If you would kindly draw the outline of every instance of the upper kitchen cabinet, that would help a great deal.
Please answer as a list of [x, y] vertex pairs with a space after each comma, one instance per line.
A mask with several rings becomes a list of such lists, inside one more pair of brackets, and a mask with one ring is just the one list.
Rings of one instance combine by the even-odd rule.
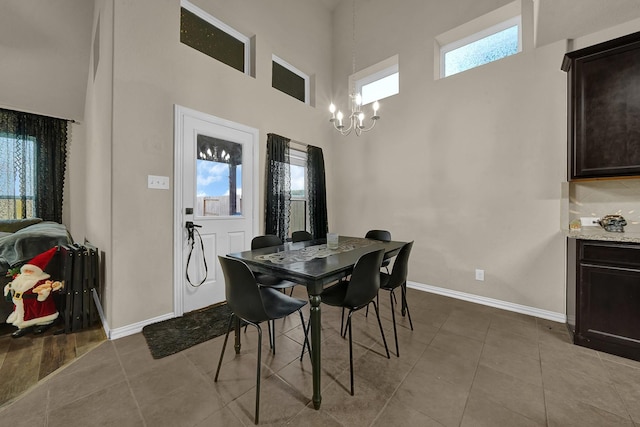
[[568, 72], [568, 141], [569, 179], [630, 176], [640, 176], [640, 32], [619, 38], [565, 54], [561, 70]]

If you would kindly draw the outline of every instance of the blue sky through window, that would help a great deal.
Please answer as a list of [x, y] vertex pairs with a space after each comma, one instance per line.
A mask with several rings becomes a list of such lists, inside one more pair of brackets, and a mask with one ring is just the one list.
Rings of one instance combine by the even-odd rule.
[[444, 76], [446, 77], [512, 55], [518, 52], [518, 24], [503, 30], [445, 53], [444, 58], [445, 67]]
[[296, 165], [291, 165], [290, 167], [291, 175], [290, 173], [291, 183], [291, 188], [292, 196], [297, 197], [305, 197], [305, 167]]
[[[229, 196], [229, 172], [230, 166], [226, 163], [197, 159], [197, 197], [208, 196]], [[238, 194], [242, 194], [242, 165], [236, 166], [236, 184]]]
[[[0, 197], [12, 197], [22, 194], [20, 188], [23, 183], [25, 187], [24, 194], [31, 199], [35, 194], [35, 142], [33, 139], [21, 140], [6, 135], [0, 135]], [[21, 153], [24, 157], [23, 161], [24, 167], [24, 174], [20, 173], [16, 166], [16, 155]], [[20, 178], [22, 174], [24, 178], [24, 184]]]

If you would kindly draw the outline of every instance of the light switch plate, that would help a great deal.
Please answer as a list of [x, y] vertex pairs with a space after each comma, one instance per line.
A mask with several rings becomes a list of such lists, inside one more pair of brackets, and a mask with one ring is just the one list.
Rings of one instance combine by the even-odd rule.
[[162, 176], [148, 175], [148, 188], [153, 189], [169, 189], [169, 177], [165, 176]]

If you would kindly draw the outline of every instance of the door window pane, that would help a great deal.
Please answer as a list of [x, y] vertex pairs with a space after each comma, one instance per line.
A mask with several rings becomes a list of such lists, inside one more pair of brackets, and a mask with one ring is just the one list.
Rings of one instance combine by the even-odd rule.
[[240, 144], [204, 135], [197, 135], [196, 168], [196, 216], [233, 216], [242, 214], [242, 145]]

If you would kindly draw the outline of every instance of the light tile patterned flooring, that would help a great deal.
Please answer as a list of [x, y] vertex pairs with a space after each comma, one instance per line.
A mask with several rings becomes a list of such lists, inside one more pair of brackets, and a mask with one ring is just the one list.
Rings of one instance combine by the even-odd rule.
[[[323, 305], [322, 384], [322, 409], [315, 411], [310, 402], [312, 391], [309, 357], [298, 361], [302, 335], [298, 315], [278, 322], [277, 355], [269, 354], [266, 329], [264, 335], [260, 425], [305, 426], [640, 426], [640, 363], [571, 345], [564, 325], [410, 289], [408, 297], [415, 329], [410, 332], [407, 319], [400, 318], [400, 357], [385, 358], [375, 316], [358, 313], [354, 319], [355, 397], [349, 394], [348, 342], [339, 336], [340, 310]], [[0, 409], [1, 424], [9, 426], [203, 426], [253, 426], [257, 335], [251, 327], [243, 335], [242, 353], [237, 357], [229, 344], [219, 382], [213, 382], [223, 336], [163, 359], [153, 361], [141, 334], [106, 342], [43, 381], [13, 403]], [[381, 315], [390, 350], [394, 349], [388, 294], [381, 292]], [[295, 294], [304, 298], [304, 289], [298, 287]]]

